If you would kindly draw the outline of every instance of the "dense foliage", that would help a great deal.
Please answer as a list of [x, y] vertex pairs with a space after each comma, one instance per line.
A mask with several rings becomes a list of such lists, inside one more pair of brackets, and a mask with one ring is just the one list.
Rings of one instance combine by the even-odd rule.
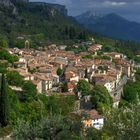
[[63, 71], [61, 68], [58, 68], [57, 71], [57, 75], [60, 76], [62, 75]]
[[68, 46], [66, 49], [66, 51], [74, 51], [75, 53], [86, 52], [87, 50], [87, 46], [83, 45], [81, 45], [77, 47], [75, 46]]
[[129, 105], [129, 103], [133, 104], [137, 104], [135, 105], [139, 104], [140, 100], [140, 73], [139, 72], [140, 70], [138, 69], [136, 73], [136, 81], [135, 82], [129, 81], [124, 87], [124, 91], [123, 100], [122, 100], [120, 105], [122, 106], [127, 105]]
[[23, 81], [22, 77], [18, 72], [14, 71], [8, 71], [7, 74], [7, 80], [9, 85], [16, 86], [18, 87], [22, 85]]
[[90, 89], [90, 85], [88, 81], [84, 80], [80, 80], [77, 85], [77, 91], [78, 89], [79, 93], [80, 91], [82, 96], [89, 95]]
[[0, 35], [0, 48], [7, 48], [8, 46], [7, 38], [2, 35]]
[[111, 97], [109, 93], [105, 87], [100, 85], [96, 85], [91, 92], [91, 100], [95, 108], [96, 108], [100, 111], [104, 110], [106, 107], [111, 107], [112, 106], [112, 102], [113, 102]]
[[108, 121], [105, 124], [104, 129], [103, 127], [102, 131], [95, 131], [91, 130], [92, 134], [95, 134], [96, 136], [95, 140], [126, 140], [126, 137], [129, 140], [138, 140], [140, 137], [139, 130], [140, 132], [139, 121], [140, 112], [139, 110], [139, 106], [131, 105], [131, 107], [129, 108], [123, 108], [115, 110], [113, 109], [105, 113], [105, 115]]
[[140, 63], [140, 56], [136, 56], [135, 58], [134, 56], [134, 59], [136, 63]]
[[18, 57], [14, 55], [11, 55], [8, 51], [4, 49], [0, 49], [0, 59], [2, 60], [6, 60], [10, 63], [13, 63], [18, 60]]
[[8, 125], [9, 121], [9, 102], [8, 98], [9, 100], [7, 89], [7, 83], [5, 74], [1, 74], [3, 75], [0, 75], [0, 126], [4, 127]]
[[140, 53], [140, 44], [133, 41], [127, 40], [129, 41], [117, 40], [101, 36], [96, 34], [95, 37], [96, 43], [102, 44], [103, 46], [102, 51], [105, 52], [111, 52], [115, 51], [120, 52], [124, 54], [126, 54], [129, 59], [134, 59], [136, 55], [139, 55]]
[[[48, 126], [48, 131], [51, 131], [51, 123], [46, 119], [48, 118], [49, 120], [53, 120], [53, 116], [59, 116], [59, 115], [63, 118], [73, 111], [75, 106], [75, 96], [71, 96], [57, 95], [55, 94], [52, 96], [41, 95], [37, 94], [36, 87], [29, 81], [26, 82], [21, 79], [21, 84], [17, 83], [18, 79], [18, 74], [11, 72], [12, 73], [14, 73], [16, 77], [14, 79], [10, 79], [11, 77], [10, 73], [9, 71], [7, 74], [8, 79], [9, 79], [11, 84], [15, 81], [14, 85], [22, 87], [23, 91], [19, 92], [13, 91], [12, 89], [8, 88], [7, 87], [7, 92], [9, 101], [4, 102], [10, 104], [9, 116], [10, 126], [17, 128], [19, 124], [20, 123], [24, 122], [25, 123], [21, 125], [23, 129], [16, 129], [17, 132], [18, 130], [18, 138], [21, 133], [25, 133], [24, 136], [25, 138], [28, 134], [27, 138], [31, 136], [33, 132], [31, 133], [27, 133], [25, 132], [27, 131], [31, 132], [30, 131], [35, 128], [24, 130], [24, 125], [28, 124], [29, 126], [27, 127], [35, 127], [34, 125], [37, 124], [43, 123], [43, 119], [44, 119], [48, 122], [45, 123], [50, 123], [50, 126]], [[10, 130], [6, 130], [5, 133], [0, 133], [0, 136], [5, 135], [7, 135], [11, 129]], [[6, 111], [8, 111], [7, 108], [8, 106], [4, 104], [4, 107], [6, 107]], [[45, 137], [46, 133], [44, 132], [44, 134], [40, 137]], [[58, 127], [61, 127], [62, 124], [58, 124]], [[3, 95], [7, 95], [5, 91]], [[9, 128], [3, 128], [3, 132], [4, 130]], [[46, 131], [45, 127], [42, 131]], [[57, 119], [53, 121], [58, 121]], [[38, 124], [36, 127], [39, 127]], [[1, 103], [3, 103], [2, 101], [1, 99]], [[69, 126], [69, 122], [67, 125]], [[0, 106], [3, 107], [3, 105]], [[35, 133], [38, 134], [38, 132]], [[2, 120], [2, 115], [1, 118]], [[55, 122], [54, 123], [56, 126]]]
[[82, 128], [82, 126], [78, 116], [73, 116], [75, 117], [70, 116], [64, 117], [60, 115], [56, 115], [58, 116], [52, 116], [44, 118], [39, 121], [32, 124], [31, 124], [28, 122], [23, 122], [25, 121], [19, 122], [19, 123], [16, 127], [14, 132], [15, 138], [23, 140], [26, 139], [33, 139], [40, 138], [50, 140], [55, 140], [53, 139], [59, 140], [63, 140], [67, 139], [68, 140], [76, 140], [81, 139], [82, 134], [81, 134], [83, 126]]

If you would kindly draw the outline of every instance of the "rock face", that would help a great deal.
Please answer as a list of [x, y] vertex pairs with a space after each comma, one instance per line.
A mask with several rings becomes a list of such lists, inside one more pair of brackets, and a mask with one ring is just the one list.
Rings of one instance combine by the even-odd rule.
[[30, 1], [28, 0], [0, 0], [0, 11], [5, 12], [8, 10], [9, 12], [10, 13], [14, 15], [16, 15], [18, 13], [17, 10], [16, 6], [14, 5], [18, 2], [19, 4], [19, 2], [26, 3]]
[[[51, 4], [40, 2], [30, 2], [31, 6], [32, 4], [32, 9], [34, 6], [34, 11], [36, 7], [36, 10], [38, 10], [38, 6], [40, 7], [42, 12], [43, 12], [47, 15], [49, 13], [53, 16], [57, 14], [55, 13], [60, 13], [65, 16], [67, 16], [67, 10], [65, 6], [57, 4]], [[29, 0], [0, 0], [0, 12], [4, 12], [4, 13], [8, 12], [8, 14], [11, 13], [9, 14], [17, 15], [18, 13], [18, 8], [17, 4], [22, 3], [29, 3]]]
[[13, 3], [9, 0], [0, 0], [0, 5], [8, 7], [13, 6]]
[[[47, 12], [51, 13], [52, 16], [56, 14], [54, 13], [60, 13], [65, 16], [67, 16], [67, 12], [68, 14], [66, 7], [64, 5], [54, 4], [47, 3], [41, 2], [29, 2], [31, 3], [35, 6], [36, 6], [40, 5], [38, 6], [42, 7], [42, 11], [47, 11]], [[47, 9], [51, 9], [48, 11], [47, 10]]]
[[62, 14], [66, 16], [67, 16], [67, 12], [68, 14], [66, 7], [62, 5], [56, 4], [47, 4], [49, 5], [56, 9], [58, 10], [56, 11], [58, 11]]
[[6, 12], [13, 14], [17, 14], [17, 11], [15, 5], [9, 0], [0, 0], [0, 12], [8, 13]]

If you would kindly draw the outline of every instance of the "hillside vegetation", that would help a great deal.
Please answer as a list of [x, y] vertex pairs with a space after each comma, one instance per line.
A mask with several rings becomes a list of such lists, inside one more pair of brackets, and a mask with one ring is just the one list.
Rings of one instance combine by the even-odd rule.
[[5, 2], [0, 5], [0, 16], [1, 20], [0, 25], [0, 33], [8, 37], [11, 46], [18, 46], [19, 42], [21, 42], [22, 41], [16, 38], [19, 37], [24, 37], [25, 39], [29, 39], [33, 40], [32, 45], [35, 47], [37, 45], [43, 44], [49, 42], [72, 42], [77, 41], [80, 39], [86, 40], [85, 35], [89, 34], [88, 33], [78, 25], [78, 24], [72, 17], [68, 17], [67, 15], [67, 11], [65, 7], [66, 6], [57, 5], [42, 3], [31, 3], [27, 2], [19, 1], [18, 2], [14, 0], [13, 2], [12, 0], [8, 6]]

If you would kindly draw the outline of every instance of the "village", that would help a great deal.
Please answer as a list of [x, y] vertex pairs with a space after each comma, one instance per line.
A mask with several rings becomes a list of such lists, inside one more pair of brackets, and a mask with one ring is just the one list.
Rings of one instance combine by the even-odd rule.
[[[129, 60], [127, 58], [124, 54], [116, 52], [104, 52], [98, 56], [98, 54], [102, 49], [103, 46], [100, 44], [96, 44], [94, 43], [89, 45], [87, 52], [81, 52], [76, 54], [72, 51], [66, 51], [66, 45], [60, 45], [58, 46], [54, 44], [50, 45], [45, 48], [36, 50], [34, 49], [30, 49], [30, 43], [27, 39], [25, 42], [25, 48], [23, 49], [13, 48], [9, 48], [8, 50], [10, 54], [18, 55], [19, 61], [14, 63], [14, 67], [8, 67], [9, 71], [15, 71], [19, 72], [22, 77], [26, 80], [30, 80], [36, 87], [39, 94], [45, 94], [46, 96], [50, 96], [56, 93], [61, 94], [66, 96], [73, 95], [77, 95], [79, 102], [76, 113], [81, 113], [83, 112], [89, 115], [89, 119], [84, 119], [83, 122], [86, 127], [93, 127], [97, 129], [101, 129], [103, 127], [105, 119], [104, 116], [100, 115], [97, 110], [91, 107], [87, 108], [83, 107], [90, 102], [90, 96], [82, 96], [80, 92], [76, 90], [78, 82], [81, 80], [84, 80], [88, 82], [93, 86], [97, 85], [101, 85], [105, 87], [110, 94], [113, 100], [113, 107], [117, 108], [119, 104], [123, 90], [124, 85], [126, 84], [128, 80], [135, 80], [134, 75], [135, 71], [134, 70], [134, 64]], [[11, 87], [13, 90], [22, 91], [22, 88], [18, 87]], [[64, 85], [67, 90], [64, 90]], [[90, 56], [90, 58], [87, 57]]]

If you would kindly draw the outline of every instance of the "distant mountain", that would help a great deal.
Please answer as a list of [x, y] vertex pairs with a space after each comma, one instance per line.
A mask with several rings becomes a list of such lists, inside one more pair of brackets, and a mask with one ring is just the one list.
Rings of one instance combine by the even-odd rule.
[[91, 12], [92, 11], [88, 11], [76, 17], [76, 19], [79, 23], [80, 21], [80, 24], [87, 25], [91, 24], [95, 24], [96, 23], [96, 19], [97, 20], [102, 17], [103, 17], [103, 15]]
[[114, 13], [112, 13], [105, 15], [96, 15], [89, 11], [87, 12], [82, 14], [76, 17], [76, 19], [79, 23], [83, 25], [87, 28], [93, 31], [101, 34], [104, 35], [115, 38], [120, 39], [127, 40], [131, 40], [135, 41], [140, 42], [140, 23], [133, 22], [129, 21], [122, 17]]

